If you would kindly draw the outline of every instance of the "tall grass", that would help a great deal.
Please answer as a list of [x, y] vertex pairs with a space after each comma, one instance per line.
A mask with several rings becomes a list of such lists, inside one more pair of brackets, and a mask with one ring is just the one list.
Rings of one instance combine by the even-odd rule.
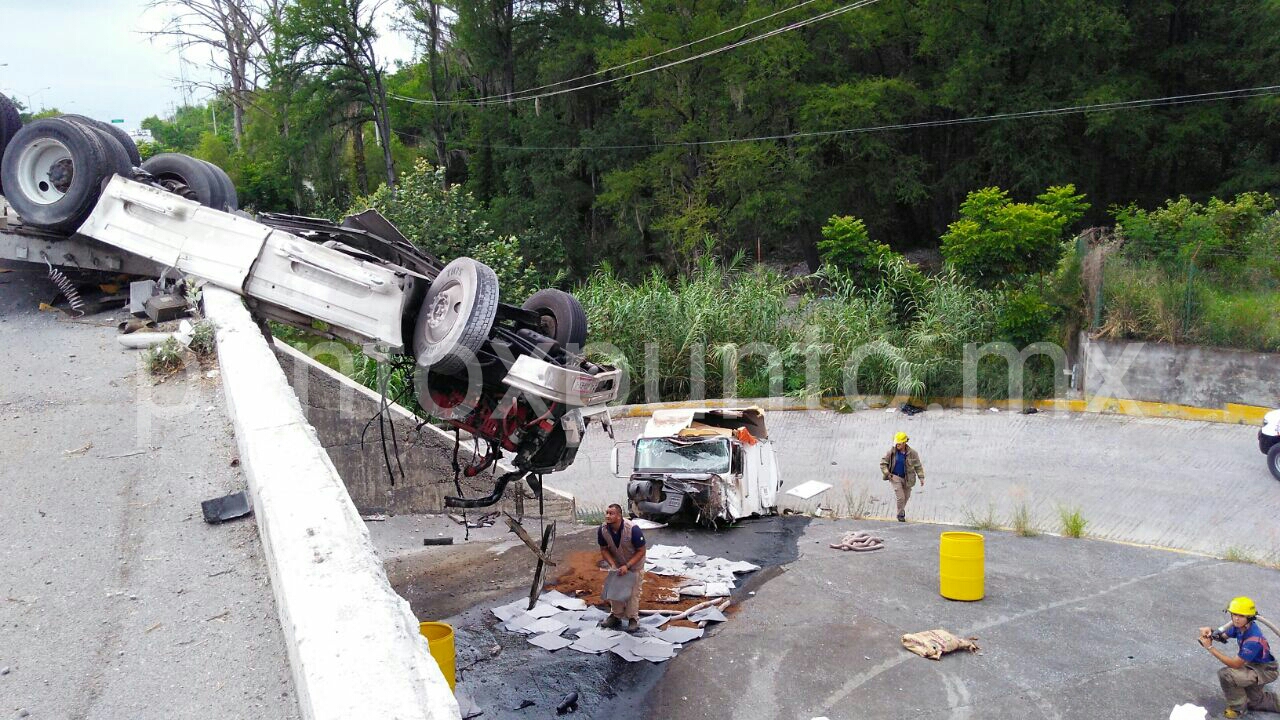
[[1083, 537], [1088, 522], [1083, 516], [1079, 508], [1075, 508], [1069, 509], [1065, 507], [1059, 507], [1059, 515], [1062, 529], [1062, 533], [1065, 537], [1078, 538]]
[[993, 530], [999, 527], [995, 512], [994, 504], [988, 504], [984, 513], [969, 507], [964, 508], [965, 524], [977, 530]]
[[1040, 534], [1035, 527], [1028, 508], [1025, 503], [1019, 503], [1015, 509], [1012, 519], [1014, 531], [1018, 535], [1024, 537], [1034, 537]]
[[[705, 257], [692, 273], [672, 281], [656, 272], [634, 285], [621, 280], [606, 266], [574, 291], [588, 313], [594, 355], [628, 370], [630, 402], [738, 396], [839, 396], [847, 393], [928, 396], [959, 394], [963, 386], [961, 370], [964, 343], [990, 341], [994, 326], [994, 302], [990, 294], [963, 283], [953, 274], [927, 278], [899, 258], [885, 264], [879, 285], [864, 288], [830, 269], [802, 285], [763, 267], [744, 267], [740, 257], [726, 264]], [[645, 354], [658, 360], [646, 388]]]

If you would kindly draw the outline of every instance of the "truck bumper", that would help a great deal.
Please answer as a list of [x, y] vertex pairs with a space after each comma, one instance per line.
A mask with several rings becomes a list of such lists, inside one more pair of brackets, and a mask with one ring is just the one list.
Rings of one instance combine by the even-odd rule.
[[1280, 442], [1280, 436], [1272, 436], [1259, 431], [1258, 436], [1258, 441], [1260, 450], [1263, 454], [1267, 454], [1270, 451], [1271, 447]]

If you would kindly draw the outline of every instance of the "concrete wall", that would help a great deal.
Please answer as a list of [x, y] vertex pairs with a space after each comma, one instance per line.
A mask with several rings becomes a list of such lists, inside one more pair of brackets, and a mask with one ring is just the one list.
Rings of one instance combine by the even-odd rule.
[[1099, 341], [1081, 337], [1081, 346], [1084, 363], [1084, 391], [1086, 398], [1100, 397], [1158, 402], [1206, 408], [1218, 408], [1233, 404], [1273, 408], [1280, 407], [1280, 355], [1158, 343]]
[[[387, 415], [394, 423], [399, 449], [399, 464], [391, 444], [390, 422], [387, 429], [387, 451], [397, 479], [392, 484], [377, 421], [368, 422], [377, 416], [380, 398], [377, 394], [281, 342], [275, 342], [275, 353], [318, 438], [348, 488], [352, 501], [362, 514], [415, 514], [444, 512], [444, 496], [456, 494], [451, 460], [454, 450], [453, 434], [430, 425], [419, 426], [418, 419], [402, 406], [392, 405]], [[537, 516], [537, 499], [521, 501], [520, 490], [529, 495], [524, 483], [508, 487], [504, 501], [493, 507], [528, 516]], [[547, 487], [543, 503], [548, 518], [573, 519], [574, 512], [573, 497]], [[476, 478], [462, 478], [463, 488], [468, 497], [489, 495], [493, 488], [491, 469]], [[465, 467], [474, 457], [467, 434], [463, 433], [458, 462]], [[497, 469], [499, 474], [512, 469], [504, 464]]]

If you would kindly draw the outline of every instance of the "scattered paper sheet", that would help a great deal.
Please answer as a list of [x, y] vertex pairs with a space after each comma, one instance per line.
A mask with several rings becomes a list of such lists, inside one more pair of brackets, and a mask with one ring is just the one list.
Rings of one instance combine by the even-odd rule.
[[702, 637], [705, 631], [700, 628], [692, 628], [677, 626], [656, 633], [655, 637], [670, 643], [681, 645], [691, 641]]
[[803, 499], [809, 499], [825, 491], [830, 489], [833, 485], [816, 481], [809, 481], [785, 491], [785, 493]]
[[700, 622], [704, 621], [715, 622], [724, 622], [728, 619], [718, 608], [710, 607], [698, 611], [689, 616], [689, 620], [693, 622]]
[[536, 618], [544, 618], [559, 614], [562, 610], [554, 605], [540, 602], [531, 610], [527, 611], [528, 614]]
[[572, 645], [574, 641], [570, 639], [562, 637], [557, 633], [544, 633], [533, 637], [529, 639], [530, 643], [537, 646], [551, 651], [555, 651]]
[[553, 633], [558, 634], [566, 629], [566, 625], [551, 618], [542, 618], [528, 625], [523, 628], [524, 632], [539, 634]]

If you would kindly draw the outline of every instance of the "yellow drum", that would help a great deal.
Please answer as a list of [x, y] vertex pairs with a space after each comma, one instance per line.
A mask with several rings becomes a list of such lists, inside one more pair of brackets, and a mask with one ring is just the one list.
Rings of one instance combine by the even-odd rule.
[[963, 601], [976, 601], [984, 598], [984, 564], [985, 560], [984, 537], [980, 534], [968, 532], [945, 532], [941, 534], [939, 557], [940, 573], [940, 594], [947, 599]]
[[437, 662], [451, 690], [455, 689], [456, 660], [454, 630], [449, 624], [437, 622], [420, 622], [420, 632], [429, 642], [430, 653]]

